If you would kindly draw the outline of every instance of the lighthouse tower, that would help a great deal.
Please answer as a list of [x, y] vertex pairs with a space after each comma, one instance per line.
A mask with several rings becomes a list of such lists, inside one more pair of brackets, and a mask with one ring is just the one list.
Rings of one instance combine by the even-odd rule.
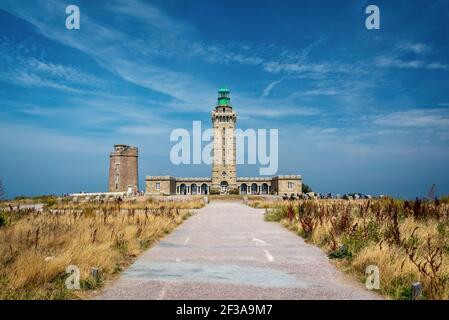
[[236, 174], [236, 147], [235, 130], [237, 115], [231, 106], [230, 95], [230, 90], [223, 88], [218, 91], [218, 99], [217, 104], [212, 113], [212, 121], [214, 133], [213, 157], [212, 170], [212, 189], [220, 191], [220, 193], [229, 193], [230, 190], [237, 189]]

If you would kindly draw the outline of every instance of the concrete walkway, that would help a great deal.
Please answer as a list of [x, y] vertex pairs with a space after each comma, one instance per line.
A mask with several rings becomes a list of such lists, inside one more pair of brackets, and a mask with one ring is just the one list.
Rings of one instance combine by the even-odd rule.
[[103, 290], [96, 298], [101, 299], [379, 299], [379, 296], [367, 290], [360, 284], [344, 275], [335, 268], [321, 250], [305, 243], [303, 239], [286, 230], [278, 223], [265, 222], [263, 218], [264, 210], [251, 208], [239, 202], [216, 201], [203, 208], [155, 246], [146, 252], [111, 286]]

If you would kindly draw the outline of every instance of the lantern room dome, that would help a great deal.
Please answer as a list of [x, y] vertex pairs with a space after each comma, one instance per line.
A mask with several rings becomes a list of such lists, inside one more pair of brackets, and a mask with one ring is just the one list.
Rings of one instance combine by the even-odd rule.
[[226, 88], [220, 88], [218, 92], [218, 100], [217, 107], [231, 107], [230, 98], [230, 91]]

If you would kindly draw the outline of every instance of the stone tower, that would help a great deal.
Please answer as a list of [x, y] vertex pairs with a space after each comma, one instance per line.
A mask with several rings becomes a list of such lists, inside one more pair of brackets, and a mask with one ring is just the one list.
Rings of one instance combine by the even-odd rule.
[[138, 148], [125, 145], [114, 145], [114, 151], [110, 153], [109, 180], [109, 192], [138, 192]]
[[214, 135], [212, 173], [212, 185], [211, 190], [221, 191], [219, 193], [228, 193], [230, 190], [237, 189], [236, 172], [236, 149], [235, 128], [237, 117], [237, 115], [232, 108], [230, 100], [230, 92], [226, 89], [220, 89], [218, 92], [218, 101], [216, 106], [212, 113], [212, 120]]

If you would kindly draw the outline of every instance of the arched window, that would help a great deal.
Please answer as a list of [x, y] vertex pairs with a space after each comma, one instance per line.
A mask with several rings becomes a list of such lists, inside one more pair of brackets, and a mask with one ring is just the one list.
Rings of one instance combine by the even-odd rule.
[[208, 185], [205, 183], [204, 182], [201, 186], [201, 194], [206, 195], [208, 194]]
[[228, 183], [225, 181], [223, 181], [220, 183], [221, 193], [227, 193], [228, 189]]
[[182, 195], [186, 195], [187, 193], [187, 187], [183, 182], [180, 186], [180, 194]]
[[258, 192], [258, 187], [256, 183], [253, 183], [251, 186], [251, 194], [257, 194]]
[[262, 184], [261, 193], [264, 194], [268, 194], [268, 185], [265, 183]]

